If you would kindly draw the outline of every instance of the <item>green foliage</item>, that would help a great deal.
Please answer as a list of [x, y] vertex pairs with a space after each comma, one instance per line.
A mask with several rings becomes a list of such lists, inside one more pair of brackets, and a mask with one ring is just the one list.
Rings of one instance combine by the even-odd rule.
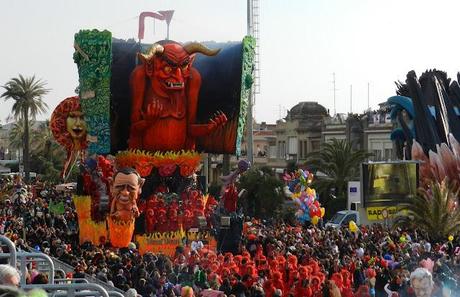
[[295, 214], [298, 208], [298, 207], [294, 205], [290, 205], [284, 204], [281, 211], [281, 216], [282, 222], [287, 224], [290, 225], [294, 225], [298, 223]]
[[217, 199], [221, 196], [220, 195], [222, 185], [220, 185], [216, 182], [214, 182], [210, 184], [208, 188], [208, 193]]
[[11, 169], [11, 172], [19, 172], [19, 163], [8, 163], [4, 165], [2, 166], [4, 166]]
[[460, 232], [460, 208], [458, 204], [458, 192], [454, 192], [452, 185], [444, 181], [443, 183], [433, 182], [428, 190], [420, 188], [417, 196], [413, 199], [399, 211], [394, 221], [393, 228], [399, 227], [408, 228], [413, 227], [425, 233], [433, 241], [445, 241], [449, 235], [458, 236]]
[[[18, 149], [22, 148], [24, 140], [25, 134], [25, 129], [24, 120], [20, 119], [14, 123], [14, 124], [10, 131], [9, 136], [10, 147], [13, 148]], [[34, 125], [34, 121], [32, 120], [33, 121], [29, 121], [29, 125], [32, 126]]]
[[35, 76], [29, 77], [24, 77], [20, 74], [18, 78], [13, 78], [4, 85], [2, 87], [6, 90], [0, 97], [6, 100], [12, 99], [14, 102], [12, 109], [13, 116], [17, 120], [22, 120], [24, 128], [23, 146], [24, 158], [25, 181], [28, 182], [30, 177], [29, 150], [29, 117], [34, 120], [37, 114], [46, 112], [47, 108], [47, 104], [42, 100], [43, 96], [47, 94], [49, 90], [45, 88], [46, 83], [40, 80], [35, 78]]
[[337, 198], [335, 199], [331, 198], [329, 199], [325, 199], [322, 203], [322, 207], [326, 208], [325, 209], [325, 219], [329, 219], [338, 211], [346, 209], [347, 205], [346, 203], [348, 199], [344, 198]]
[[286, 169], [288, 173], [291, 173], [297, 170], [298, 169], [297, 162], [294, 160], [289, 160], [287, 161], [286, 162]]
[[31, 171], [35, 172], [41, 176], [45, 180], [57, 183], [61, 181], [60, 174], [66, 157], [66, 153], [62, 147], [56, 142], [49, 127], [49, 121], [48, 120], [38, 126], [39, 127], [31, 133]]
[[33, 153], [31, 155], [31, 170], [36, 173], [39, 174], [42, 179], [53, 183], [57, 183], [60, 182], [60, 170], [55, 167], [57, 167], [52, 161], [48, 160], [42, 155], [37, 155]]
[[23, 119], [26, 114], [34, 119], [39, 114], [46, 112], [48, 108], [47, 104], [42, 100], [43, 96], [47, 94], [50, 90], [45, 88], [46, 84], [44, 81], [35, 78], [35, 76], [29, 77], [24, 77], [20, 74], [18, 78], [13, 78], [4, 85], [5, 92], [0, 97], [6, 100], [11, 99], [15, 101], [12, 108], [12, 112], [15, 119]]
[[57, 159], [60, 163], [65, 158], [65, 154], [64, 150], [55, 140], [50, 128], [49, 120], [47, 120], [40, 124], [36, 130], [32, 131], [31, 138], [31, 151], [37, 154], [43, 155], [46, 159], [51, 160]]
[[351, 143], [345, 140], [332, 139], [332, 141], [324, 144], [320, 151], [311, 153], [307, 157], [306, 165], [316, 173], [312, 186], [319, 194], [321, 198], [321, 202], [326, 209], [326, 216], [330, 216], [338, 210], [342, 210], [346, 207], [347, 191], [348, 182], [359, 179], [360, 171], [360, 164], [373, 155], [364, 150], [353, 150]]
[[258, 218], [273, 218], [276, 214], [281, 212], [281, 208], [284, 201], [283, 190], [282, 192], [283, 183], [277, 178], [269, 167], [262, 167], [258, 168], [252, 168], [241, 177], [239, 183], [239, 189], [246, 189], [248, 192], [246, 198], [239, 201], [240, 204], [243, 208], [245, 214]]

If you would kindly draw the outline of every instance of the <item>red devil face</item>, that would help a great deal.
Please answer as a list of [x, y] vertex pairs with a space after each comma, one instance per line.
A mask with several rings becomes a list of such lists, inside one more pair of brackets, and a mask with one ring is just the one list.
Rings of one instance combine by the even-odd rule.
[[169, 219], [172, 221], [177, 221], [178, 217], [177, 219], [177, 210], [173, 208], [169, 208], [168, 213]]
[[176, 165], [174, 164], [167, 164], [159, 167], [159, 172], [160, 176], [165, 177], [171, 176], [175, 171], [176, 169]]
[[148, 223], [153, 225], [155, 222], [155, 214], [153, 209], [148, 209], [147, 212], [147, 221]]
[[155, 195], [151, 195], [153, 196], [150, 196], [147, 202], [147, 207], [148, 209], [152, 209], [155, 208], [157, 201], [157, 197]]
[[166, 211], [164, 209], [160, 209], [158, 213], [158, 221], [160, 224], [164, 224], [165, 223], [167, 219], [166, 218]]
[[190, 71], [194, 56], [187, 53], [181, 45], [172, 43], [164, 45], [164, 52], [161, 54], [154, 57], [154, 73], [152, 77], [152, 85], [155, 90], [162, 90], [160, 96], [166, 96], [167, 92], [174, 91], [183, 90], [186, 82], [190, 75]]

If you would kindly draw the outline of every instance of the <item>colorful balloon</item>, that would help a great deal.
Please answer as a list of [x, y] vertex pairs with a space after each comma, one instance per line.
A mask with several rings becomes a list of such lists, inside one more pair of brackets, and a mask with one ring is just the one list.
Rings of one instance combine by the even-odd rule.
[[313, 225], [317, 225], [319, 221], [319, 217], [317, 216], [313, 216], [311, 220], [311, 221]]
[[284, 193], [291, 197], [298, 206], [298, 211], [296, 211], [296, 218], [302, 223], [309, 221], [315, 224], [325, 215], [325, 209], [321, 205], [317, 199], [316, 190], [309, 187], [313, 178], [313, 174], [306, 170], [299, 169], [290, 174], [285, 174], [283, 178], [287, 185], [285, 186]]
[[356, 233], [358, 231], [358, 227], [354, 221], [352, 219], [349, 223], [349, 228], [351, 232]]

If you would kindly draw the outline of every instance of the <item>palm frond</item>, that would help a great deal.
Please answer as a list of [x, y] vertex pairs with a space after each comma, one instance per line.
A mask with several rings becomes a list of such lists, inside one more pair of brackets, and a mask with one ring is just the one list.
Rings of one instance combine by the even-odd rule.
[[399, 211], [394, 221], [394, 227], [398, 227], [413, 226], [428, 234], [432, 240], [444, 240], [450, 235], [457, 235], [460, 230], [460, 208], [457, 203], [458, 192], [453, 192], [453, 186], [449, 183], [445, 181], [440, 183], [436, 182], [432, 183], [429, 189], [419, 189], [418, 194], [406, 205]]

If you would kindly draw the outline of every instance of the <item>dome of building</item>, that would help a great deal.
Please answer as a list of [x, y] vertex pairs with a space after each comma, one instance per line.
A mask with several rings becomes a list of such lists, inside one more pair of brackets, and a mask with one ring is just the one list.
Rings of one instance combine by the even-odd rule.
[[326, 108], [316, 102], [308, 101], [304, 101], [306, 102], [301, 102], [296, 105], [292, 107], [288, 114], [288, 118], [292, 120], [297, 119], [304, 119], [308, 117], [314, 116], [318, 116], [322, 117], [328, 115], [328, 112]]

